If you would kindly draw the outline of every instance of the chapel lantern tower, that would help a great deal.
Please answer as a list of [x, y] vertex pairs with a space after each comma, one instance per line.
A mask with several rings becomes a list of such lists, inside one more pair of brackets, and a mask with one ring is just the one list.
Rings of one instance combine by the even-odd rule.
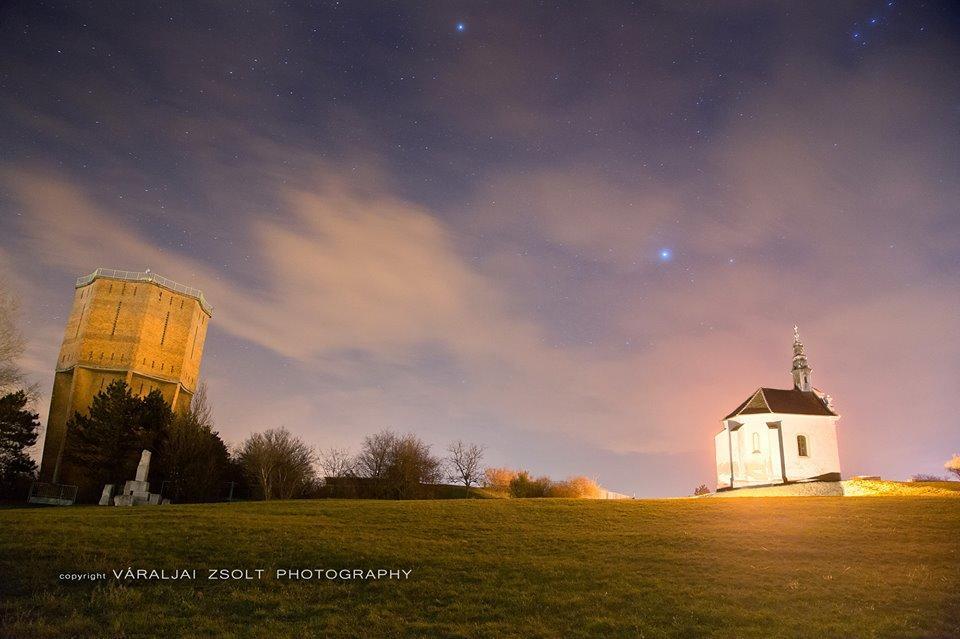
[[801, 391], [812, 391], [811, 376], [812, 369], [809, 367], [807, 359], [804, 352], [804, 347], [799, 335], [798, 325], [794, 327], [793, 357], [792, 364], [792, 374], [795, 388]]

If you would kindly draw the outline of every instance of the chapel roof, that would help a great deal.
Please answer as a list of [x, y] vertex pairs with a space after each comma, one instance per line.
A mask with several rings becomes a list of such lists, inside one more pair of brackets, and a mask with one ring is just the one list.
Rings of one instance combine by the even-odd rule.
[[786, 390], [761, 387], [723, 419], [729, 419], [738, 415], [751, 414], [772, 413], [833, 416], [839, 416], [831, 410], [816, 391], [802, 391], [796, 388]]

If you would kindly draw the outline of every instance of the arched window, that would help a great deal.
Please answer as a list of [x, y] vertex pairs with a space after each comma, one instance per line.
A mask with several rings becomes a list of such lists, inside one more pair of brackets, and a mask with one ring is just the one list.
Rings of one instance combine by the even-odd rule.
[[802, 457], [808, 457], [808, 452], [807, 439], [805, 435], [798, 435], [797, 437], [798, 455]]
[[759, 433], [755, 432], [752, 434], [752, 438], [753, 452], [756, 453], [760, 453], [760, 437]]

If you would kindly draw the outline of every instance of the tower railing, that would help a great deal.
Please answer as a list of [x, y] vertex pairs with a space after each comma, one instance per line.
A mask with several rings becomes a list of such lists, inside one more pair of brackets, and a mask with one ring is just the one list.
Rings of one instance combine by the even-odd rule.
[[102, 277], [137, 282], [152, 282], [179, 293], [187, 295], [197, 299], [201, 306], [208, 314], [212, 314], [213, 307], [207, 302], [201, 290], [178, 283], [148, 270], [141, 272], [101, 268], [97, 268], [93, 273], [77, 278], [75, 287], [79, 288], [92, 282], [98, 277]]

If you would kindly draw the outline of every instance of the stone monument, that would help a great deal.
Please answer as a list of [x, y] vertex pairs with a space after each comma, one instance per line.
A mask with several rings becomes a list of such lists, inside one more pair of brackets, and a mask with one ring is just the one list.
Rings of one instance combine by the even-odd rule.
[[[161, 495], [157, 493], [149, 493], [149, 487], [148, 476], [151, 457], [151, 452], [143, 449], [137, 469], [135, 479], [126, 481], [124, 485], [122, 493], [113, 497], [113, 505], [120, 506], [128, 506], [148, 504], [155, 505], [164, 502], [168, 504], [168, 500], [161, 500]], [[104, 504], [104, 497], [109, 505], [107, 488], [112, 492], [113, 486], [108, 484], [105, 488], [100, 504]]]
[[113, 501], [115, 485], [113, 484], [106, 484], [103, 489], [102, 495], [99, 502], [99, 505], [111, 505]]

